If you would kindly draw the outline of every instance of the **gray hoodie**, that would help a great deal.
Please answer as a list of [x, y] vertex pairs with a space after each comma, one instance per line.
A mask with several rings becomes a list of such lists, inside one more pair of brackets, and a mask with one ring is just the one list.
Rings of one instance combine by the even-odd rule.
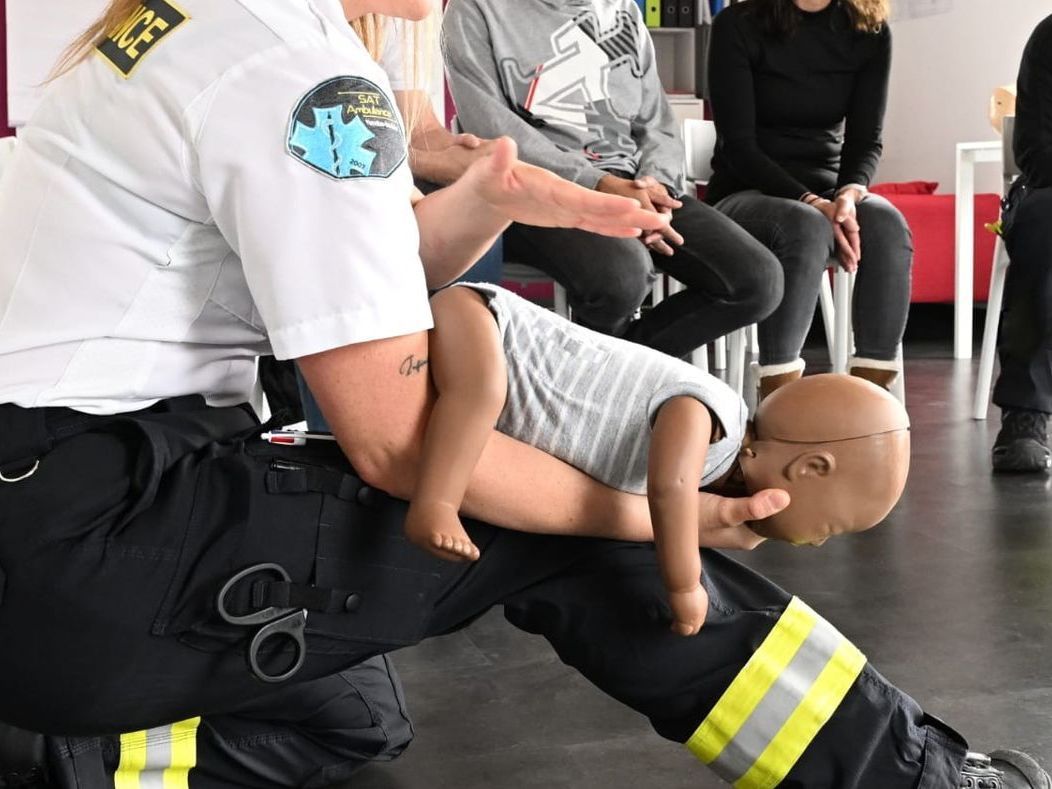
[[443, 50], [461, 130], [489, 138], [507, 134], [518, 142], [520, 158], [591, 189], [610, 170], [654, 177], [678, 194], [684, 193], [684, 154], [677, 121], [668, 103], [657, 72], [653, 45], [635, 0], [450, 0], [443, 21]]

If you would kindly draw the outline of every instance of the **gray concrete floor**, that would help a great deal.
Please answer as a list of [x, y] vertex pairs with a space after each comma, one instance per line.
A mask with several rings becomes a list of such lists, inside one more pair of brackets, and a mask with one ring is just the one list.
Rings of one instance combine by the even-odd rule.
[[[819, 550], [767, 544], [743, 559], [813, 605], [853, 640], [885, 675], [920, 701], [927, 710], [953, 724], [981, 751], [1007, 745], [1029, 751], [1047, 765], [1052, 764], [1052, 674], [1045, 650], [1052, 644], [1052, 494], [1048, 477], [992, 477], [988, 454], [999, 421], [996, 408], [985, 423], [969, 418], [975, 364], [925, 356], [923, 348], [907, 348], [907, 403], [913, 422], [913, 465], [905, 497], [884, 525], [865, 534], [832, 540]], [[706, 789], [723, 785], [678, 745], [659, 739], [641, 717], [608, 699], [555, 657], [542, 639], [517, 632], [495, 610], [465, 630], [396, 654], [416, 728], [416, 739], [404, 756], [390, 764], [368, 766], [352, 782], [353, 789], [653, 789]]]

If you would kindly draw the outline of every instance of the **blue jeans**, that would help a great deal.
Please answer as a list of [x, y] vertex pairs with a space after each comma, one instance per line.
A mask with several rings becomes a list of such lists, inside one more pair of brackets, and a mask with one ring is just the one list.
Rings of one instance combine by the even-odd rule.
[[[815, 311], [821, 280], [835, 247], [831, 223], [819, 211], [798, 201], [764, 195], [757, 191], [742, 191], [721, 200], [715, 207], [740, 225], [777, 256], [784, 272], [784, 293], [779, 307], [758, 326], [761, 365], [787, 364], [798, 359]], [[894, 361], [905, 328], [909, 306], [913, 249], [911, 232], [900, 212], [881, 196], [870, 195], [856, 207], [861, 233], [862, 254], [853, 299], [853, 321], [857, 356], [877, 360]]]

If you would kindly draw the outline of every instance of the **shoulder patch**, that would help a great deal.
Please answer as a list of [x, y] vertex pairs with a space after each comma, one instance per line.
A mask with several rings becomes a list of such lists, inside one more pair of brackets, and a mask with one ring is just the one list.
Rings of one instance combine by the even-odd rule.
[[96, 50], [122, 77], [128, 78], [143, 59], [165, 37], [189, 19], [189, 15], [169, 0], [143, 0], [128, 18], [97, 45]]
[[342, 76], [331, 79], [316, 86], [303, 97], [293, 112], [288, 133], [287, 150], [292, 156], [318, 172], [338, 180], [368, 177], [388, 178], [405, 160], [407, 153], [405, 134], [392, 99], [377, 85], [361, 77]]

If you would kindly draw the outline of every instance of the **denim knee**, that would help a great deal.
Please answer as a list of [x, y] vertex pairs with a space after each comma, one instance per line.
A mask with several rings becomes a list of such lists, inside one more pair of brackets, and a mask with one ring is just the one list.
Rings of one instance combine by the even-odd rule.
[[882, 198], [871, 196], [857, 206], [857, 212], [863, 248], [863, 258], [865, 258], [867, 249], [875, 247], [892, 253], [881, 255], [886, 258], [885, 265], [905, 267], [908, 271], [912, 264], [913, 242], [912, 233], [903, 215], [889, 202]]
[[777, 257], [763, 245], [755, 242], [740, 260], [740, 264], [735, 271], [735, 279], [732, 283], [731, 300], [740, 304], [743, 325], [758, 323], [775, 311], [781, 302], [784, 294], [784, 271]]
[[603, 262], [607, 268], [606, 276], [582, 288], [580, 283], [573, 287], [586, 314], [586, 322], [601, 330], [611, 330], [632, 317], [650, 291], [654, 280], [654, 271], [649, 252], [641, 243], [633, 239], [630, 244], [619, 245], [616, 255]]

